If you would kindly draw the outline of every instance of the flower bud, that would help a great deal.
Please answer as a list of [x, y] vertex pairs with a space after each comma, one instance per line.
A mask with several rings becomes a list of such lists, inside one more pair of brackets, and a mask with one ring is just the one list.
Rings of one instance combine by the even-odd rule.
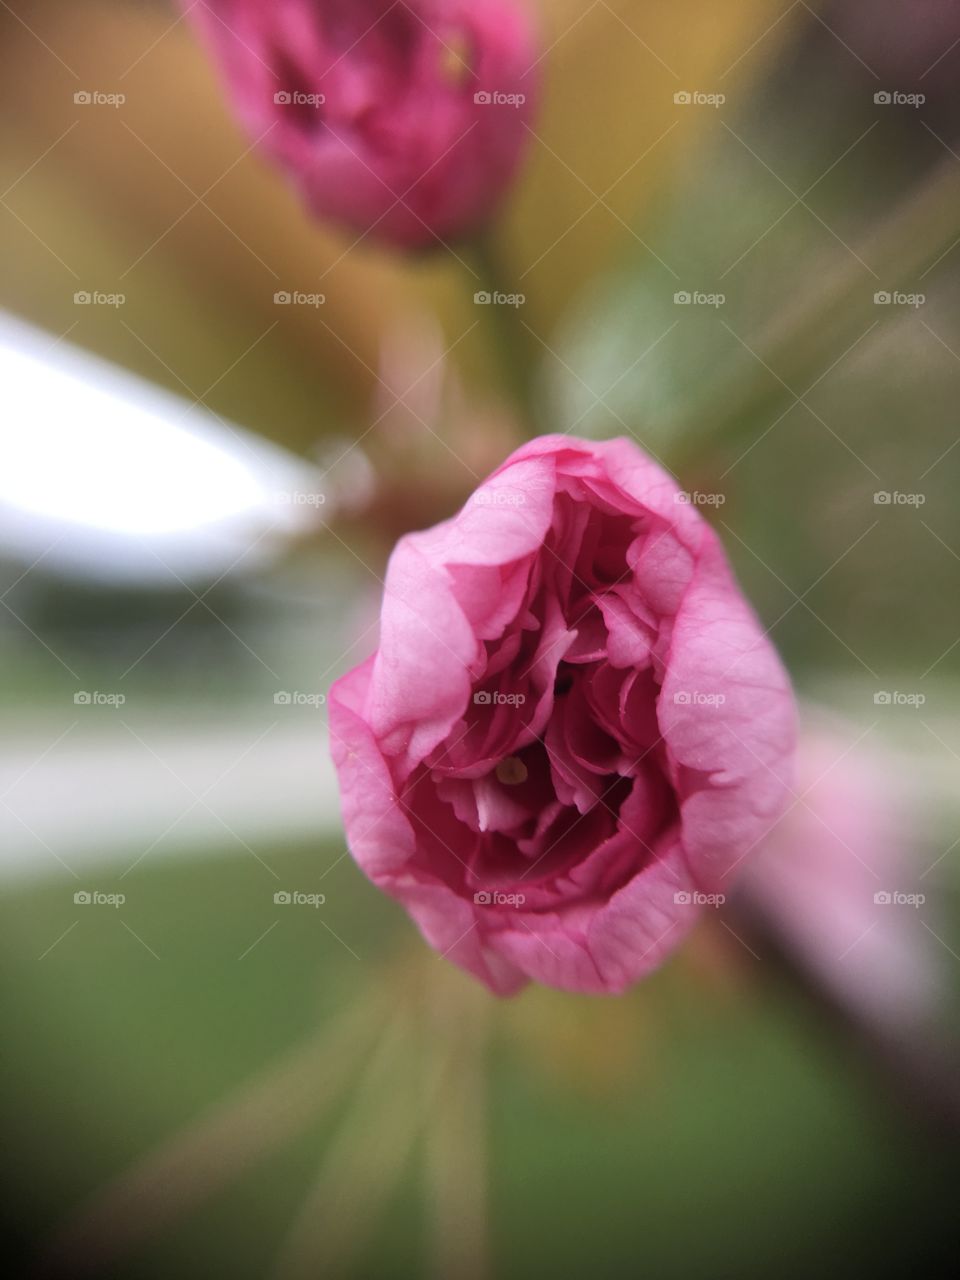
[[516, 172], [537, 85], [536, 46], [530, 19], [514, 0], [241, 0], [208, 0], [187, 9], [224, 74], [234, 108], [249, 133], [293, 180], [313, 214], [407, 248], [460, 237], [479, 227], [490, 215]]

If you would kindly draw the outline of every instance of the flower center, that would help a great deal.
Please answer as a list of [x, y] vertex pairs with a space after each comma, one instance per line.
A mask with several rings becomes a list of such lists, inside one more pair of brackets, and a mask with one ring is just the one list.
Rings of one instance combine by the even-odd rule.
[[453, 88], [461, 88], [467, 81], [471, 73], [470, 56], [470, 47], [467, 37], [462, 34], [453, 36], [448, 40], [443, 42], [440, 53], [440, 72], [443, 79]]
[[496, 777], [503, 784], [507, 786], [517, 786], [526, 781], [529, 775], [527, 767], [518, 756], [510, 756], [500, 761], [496, 768]]

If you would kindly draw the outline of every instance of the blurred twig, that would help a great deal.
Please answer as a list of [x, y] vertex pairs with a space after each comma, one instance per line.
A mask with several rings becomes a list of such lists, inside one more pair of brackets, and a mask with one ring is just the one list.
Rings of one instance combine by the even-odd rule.
[[318, 1177], [310, 1189], [281, 1248], [279, 1260], [272, 1274], [275, 1280], [308, 1280], [320, 1273], [331, 1277], [346, 1274], [348, 1260], [369, 1233], [370, 1223], [393, 1188], [410, 1151], [421, 1116], [414, 1091], [415, 1076], [409, 1008], [402, 1010], [388, 1026], [359, 1084], [356, 1097], [332, 1143], [325, 1151]]
[[478, 986], [467, 987], [460, 975], [449, 974], [437, 1001], [438, 1035], [455, 1041], [452, 1069], [431, 1113], [426, 1146], [426, 1193], [430, 1251], [429, 1274], [436, 1280], [485, 1280], [492, 1274], [488, 1235], [488, 1174], [486, 1139], [488, 1125], [487, 1054], [493, 1010], [493, 998]]
[[[845, 257], [828, 278], [816, 273], [810, 287], [772, 323], [765, 321], [763, 332], [742, 339], [756, 357], [717, 386], [704, 388], [688, 418], [678, 419], [665, 434], [678, 442], [670, 460], [680, 474], [703, 467], [705, 456], [726, 455], [753, 435], [759, 417], [776, 413], [783, 403], [803, 399], [825, 372], [867, 337], [879, 322], [873, 289], [890, 291], [908, 288], [930, 270], [957, 244], [960, 236], [960, 162], [948, 156], [919, 191], [906, 199], [857, 247], [857, 254]], [[875, 268], [875, 281], [864, 286], [862, 261]], [[721, 406], [719, 414], [704, 411], [704, 406]]]
[[901, 1018], [884, 1019], [876, 1010], [843, 998], [808, 965], [761, 902], [747, 891], [740, 894], [733, 913], [738, 922], [736, 931], [746, 937], [820, 1016], [825, 1017], [848, 1043], [860, 1050], [862, 1063], [878, 1076], [900, 1105], [903, 1114], [920, 1126], [934, 1145], [955, 1152], [960, 1131], [960, 1042], [927, 1014], [920, 1014], [906, 1025]]
[[427, 1217], [438, 1245], [439, 1276], [481, 1280], [486, 1276], [486, 1167], [480, 1153], [485, 1116], [481, 1050], [490, 998], [438, 964], [434, 956], [418, 957], [422, 975], [412, 991], [424, 999], [426, 1018], [418, 1019], [411, 1000], [404, 1001], [383, 1037], [360, 1082], [353, 1105], [324, 1155], [318, 1177], [307, 1195], [284, 1244], [272, 1280], [310, 1280], [319, 1273], [332, 1278], [357, 1271], [357, 1253], [398, 1182], [422, 1130], [429, 1132]]
[[487, 232], [478, 236], [474, 243], [474, 255], [481, 284], [480, 292], [489, 294], [492, 300], [486, 307], [486, 331], [490, 336], [505, 387], [511, 392], [517, 409], [525, 419], [523, 426], [525, 436], [535, 434], [539, 425], [536, 386], [544, 349], [522, 319], [519, 304], [495, 301], [498, 295], [502, 298], [522, 295], [523, 290], [509, 270], [495, 238]]
[[103, 1189], [57, 1233], [33, 1273], [37, 1277], [77, 1277], [100, 1273], [142, 1245], [147, 1239], [215, 1195], [274, 1150], [280, 1148], [337, 1099], [372, 1039], [382, 1013], [377, 984], [371, 984], [369, 997], [338, 1022], [236, 1092], [204, 1118], [193, 1122]]

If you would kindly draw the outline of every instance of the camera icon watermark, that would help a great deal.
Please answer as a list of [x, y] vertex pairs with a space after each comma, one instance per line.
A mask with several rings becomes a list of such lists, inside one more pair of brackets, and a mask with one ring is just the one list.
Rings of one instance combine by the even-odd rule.
[[721, 493], [708, 493], [700, 491], [680, 491], [675, 494], [674, 500], [677, 505], [710, 506], [718, 508], [726, 503], [726, 495]]
[[313, 491], [284, 490], [277, 493], [277, 501], [284, 505], [297, 506], [318, 507], [326, 505], [327, 498], [325, 494]]
[[909, 906], [916, 909], [925, 904], [926, 900], [926, 895], [922, 893], [907, 893], [899, 891], [878, 891], [873, 896], [874, 905], [885, 906]]
[[504, 693], [497, 691], [489, 691], [481, 690], [474, 693], [473, 698], [474, 705], [481, 706], [500, 706], [519, 707], [525, 705], [527, 695], [515, 693]]
[[482, 488], [473, 495], [470, 502], [474, 505], [488, 507], [518, 507], [526, 504], [526, 495], [520, 491], [501, 488], [486, 489]]
[[318, 308], [326, 304], [326, 295], [318, 292], [307, 292], [296, 290], [291, 291], [282, 290], [274, 292], [273, 297], [274, 304], [280, 306], [302, 306]]
[[477, 291], [474, 295], [474, 305], [491, 306], [509, 306], [515, 309], [525, 305], [527, 298], [523, 293], [507, 293], [499, 291]]
[[295, 890], [293, 891], [276, 891], [273, 895], [273, 901], [275, 905], [307, 906], [316, 909], [326, 904], [326, 896], [321, 893], [308, 893]]
[[726, 95], [718, 92], [709, 93], [698, 90], [694, 91], [678, 91], [673, 94], [673, 101], [675, 105], [690, 106], [709, 106], [718, 108], [726, 102]]
[[110, 293], [99, 291], [92, 291], [82, 290], [74, 292], [73, 299], [74, 305], [85, 306], [106, 306], [116, 308], [124, 306], [127, 300], [126, 295], [122, 293]]
[[920, 692], [910, 692], [881, 690], [874, 693], [873, 698], [874, 706], [900, 706], [918, 709], [926, 704], [926, 695]]
[[693, 291], [681, 290], [674, 293], [673, 300], [675, 305], [690, 306], [705, 306], [717, 309], [725, 305], [726, 301], [726, 294], [707, 292], [697, 290]]
[[873, 100], [876, 105], [903, 105], [918, 108], [926, 103], [926, 94], [914, 92], [909, 93], [896, 91], [878, 91], [874, 93]]
[[126, 895], [119, 893], [105, 893], [100, 891], [78, 890], [73, 895], [73, 901], [75, 905], [109, 906], [117, 909], [126, 903]]
[[475, 105], [486, 106], [507, 106], [518, 108], [524, 105], [527, 100], [526, 95], [522, 93], [509, 93], [496, 90], [480, 90], [474, 93], [473, 101]]
[[474, 895], [474, 905], [488, 907], [511, 907], [518, 908], [524, 906], [527, 897], [521, 893], [507, 893], [495, 890], [477, 891]]
[[918, 292], [906, 292], [898, 290], [889, 291], [881, 290], [874, 293], [873, 300], [875, 305], [886, 306], [900, 306], [918, 309], [926, 303], [926, 295]]
[[313, 709], [319, 709], [326, 705], [327, 698], [325, 694], [320, 692], [278, 691], [273, 696], [274, 706], [298, 706], [309, 707]]
[[73, 696], [74, 706], [101, 706], [110, 707], [115, 709], [124, 706], [127, 700], [126, 695], [117, 692], [87, 691], [76, 691]]
[[127, 100], [125, 94], [116, 92], [110, 93], [99, 91], [81, 91], [73, 92], [73, 103], [78, 106], [107, 106], [116, 109], [124, 105]]
[[715, 692], [689, 691], [677, 691], [673, 696], [674, 705], [685, 706], [720, 707], [726, 703], [726, 697], [723, 693]]
[[917, 508], [926, 504], [926, 495], [921, 493], [904, 493], [900, 491], [876, 491], [873, 496], [873, 505], [886, 506], [911, 506]]
[[300, 91], [279, 90], [273, 94], [273, 101], [275, 105], [284, 106], [307, 107], [315, 109], [325, 105], [326, 99], [323, 93], [307, 93]]

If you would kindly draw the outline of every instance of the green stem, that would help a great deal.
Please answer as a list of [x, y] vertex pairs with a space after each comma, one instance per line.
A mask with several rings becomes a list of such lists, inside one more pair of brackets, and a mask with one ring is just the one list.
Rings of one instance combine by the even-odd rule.
[[[527, 436], [536, 434], [539, 426], [535, 382], [540, 360], [540, 343], [523, 318], [521, 305], [492, 302], [484, 306], [486, 325], [502, 382], [522, 420], [522, 435]], [[521, 284], [510, 276], [494, 238], [488, 231], [477, 236], [473, 243], [473, 257], [479, 279], [476, 292], [501, 297], [522, 294]]]

